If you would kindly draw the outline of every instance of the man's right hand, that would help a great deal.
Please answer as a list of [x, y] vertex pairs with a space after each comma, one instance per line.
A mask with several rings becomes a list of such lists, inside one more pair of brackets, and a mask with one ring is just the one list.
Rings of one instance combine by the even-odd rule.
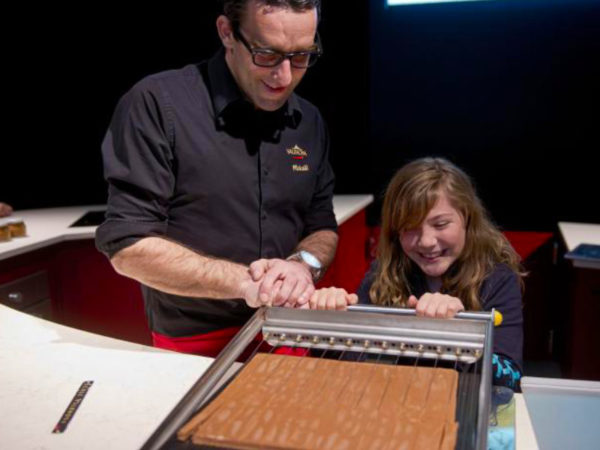
[[289, 261], [278, 259], [260, 259], [251, 264], [249, 270], [251, 276], [253, 280], [260, 283], [259, 294], [262, 304], [271, 304], [275, 306], [300, 307], [306, 304], [314, 292], [314, 286], [311, 274], [307, 267], [301, 263], [294, 261]]

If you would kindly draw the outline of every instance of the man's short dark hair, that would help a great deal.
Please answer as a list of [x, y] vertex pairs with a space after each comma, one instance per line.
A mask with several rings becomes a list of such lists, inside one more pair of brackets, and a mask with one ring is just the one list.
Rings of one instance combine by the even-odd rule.
[[277, 7], [288, 8], [298, 12], [315, 9], [317, 9], [317, 16], [320, 20], [320, 8], [321, 0], [222, 0], [223, 6], [223, 13], [230, 21], [234, 27], [239, 27], [243, 16], [245, 12], [246, 5], [251, 1], [256, 1], [260, 4]]

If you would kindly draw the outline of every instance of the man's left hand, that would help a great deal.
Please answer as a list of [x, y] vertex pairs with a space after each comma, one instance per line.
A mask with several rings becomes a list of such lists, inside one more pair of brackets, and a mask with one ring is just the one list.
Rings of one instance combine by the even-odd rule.
[[[259, 290], [259, 297], [263, 304], [269, 303], [275, 306], [301, 307], [306, 304], [313, 294], [315, 289], [311, 274], [308, 268], [304, 264], [294, 261], [288, 261], [280, 259], [262, 259], [256, 261], [251, 264], [249, 269], [251, 277], [255, 281], [263, 280]], [[282, 283], [277, 290], [275, 284], [279, 279]]]

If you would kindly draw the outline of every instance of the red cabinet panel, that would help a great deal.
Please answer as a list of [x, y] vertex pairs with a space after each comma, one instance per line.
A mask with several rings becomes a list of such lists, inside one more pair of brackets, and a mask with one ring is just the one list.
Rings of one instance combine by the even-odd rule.
[[[45, 269], [48, 274], [52, 304], [52, 320], [68, 326], [130, 341], [151, 345], [151, 338], [145, 317], [143, 300], [139, 283], [116, 273], [107, 258], [96, 249], [93, 240], [88, 239], [60, 243], [37, 251], [14, 257], [0, 262], [0, 285]], [[343, 287], [351, 293], [356, 290], [367, 268], [367, 262], [365, 256], [365, 245], [368, 233], [364, 210], [355, 215], [339, 227], [339, 243], [337, 253], [332, 265], [319, 285]]]
[[48, 275], [52, 311], [50, 319], [68, 326], [126, 340], [147, 344], [151, 343], [150, 334], [145, 319], [143, 302], [139, 283], [119, 275], [114, 270], [105, 256], [96, 250], [92, 239], [76, 241], [69, 241], [0, 261], [0, 284], [7, 283], [44, 270]]
[[368, 234], [368, 229], [366, 225], [366, 219], [365, 210], [362, 210], [341, 225], [338, 230], [339, 240], [337, 251], [333, 262], [323, 278], [319, 283], [317, 287], [326, 287], [333, 286], [345, 288], [348, 292], [355, 292], [357, 289], [368, 268], [368, 262], [366, 256], [366, 246]]
[[97, 251], [92, 240], [83, 240], [66, 243], [58, 249], [55, 256], [55, 275], [59, 292], [58, 317], [60, 322], [70, 326], [117, 338], [146, 344], [150, 344], [151, 340], [145, 317], [143, 300], [139, 283], [116, 273], [105, 256]]

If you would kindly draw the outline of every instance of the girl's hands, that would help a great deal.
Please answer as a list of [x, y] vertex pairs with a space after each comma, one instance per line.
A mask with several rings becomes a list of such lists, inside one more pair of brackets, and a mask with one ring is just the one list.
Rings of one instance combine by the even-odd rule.
[[316, 290], [313, 294], [309, 301], [310, 309], [327, 310], [346, 310], [348, 305], [353, 305], [358, 302], [358, 298], [356, 294], [350, 294], [342, 288], [329, 287]]
[[416, 314], [420, 316], [436, 318], [452, 318], [460, 311], [464, 311], [464, 306], [460, 299], [445, 294], [435, 293], [426, 293], [418, 299], [413, 295], [410, 296], [408, 300], [408, 307], [416, 309]]

